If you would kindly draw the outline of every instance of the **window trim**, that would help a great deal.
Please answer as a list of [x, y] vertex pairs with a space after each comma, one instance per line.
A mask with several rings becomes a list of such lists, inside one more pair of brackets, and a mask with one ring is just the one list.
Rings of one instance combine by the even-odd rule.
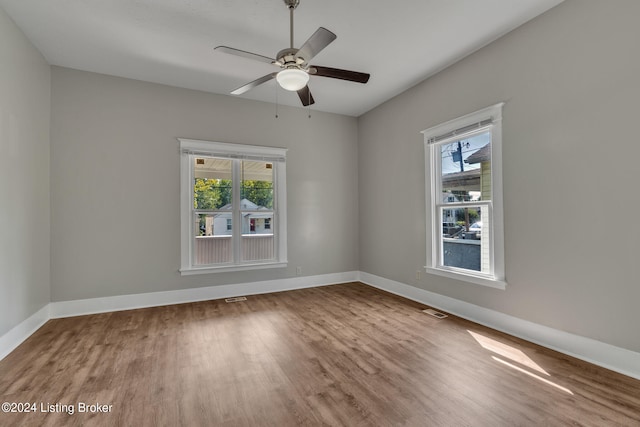
[[[286, 148], [271, 147], [224, 143], [211, 141], [177, 138], [180, 146], [180, 196], [181, 240], [181, 266], [179, 270], [181, 275], [190, 275], [287, 267], [287, 220], [286, 209], [287, 205], [286, 192]], [[210, 156], [235, 160], [261, 160], [278, 163], [274, 170], [274, 187], [275, 191], [274, 206], [274, 217], [273, 222], [277, 231], [276, 238], [274, 243], [276, 255], [274, 259], [262, 262], [258, 261], [220, 265], [194, 266], [192, 262], [193, 258], [193, 228], [191, 224], [191, 207], [193, 203], [193, 170], [190, 159], [195, 155]], [[241, 230], [238, 218], [235, 230]], [[236, 182], [239, 177], [234, 177]]]
[[[469, 114], [445, 122], [422, 131], [425, 149], [425, 179], [427, 226], [426, 264], [425, 272], [472, 283], [505, 290], [506, 286], [504, 256], [503, 199], [502, 166], [502, 108], [505, 104], [501, 102]], [[439, 147], [451, 139], [460, 139], [484, 131], [491, 130], [491, 177], [492, 181], [491, 212], [493, 223], [490, 229], [493, 234], [491, 241], [491, 254], [492, 274], [488, 274], [441, 265], [439, 260], [442, 249], [442, 227], [440, 223], [440, 213], [438, 207], [443, 203], [437, 202], [439, 183], [440, 161], [437, 156]], [[456, 130], [462, 131], [456, 134]]]

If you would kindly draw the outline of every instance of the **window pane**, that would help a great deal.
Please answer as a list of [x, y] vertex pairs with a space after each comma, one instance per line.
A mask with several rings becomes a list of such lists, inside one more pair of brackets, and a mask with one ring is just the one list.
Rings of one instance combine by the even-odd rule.
[[241, 209], [246, 210], [250, 210], [273, 209], [273, 175], [274, 167], [273, 163], [257, 161], [242, 161], [242, 168], [241, 203]]
[[213, 158], [199, 157], [194, 159], [194, 208], [206, 210], [231, 210], [232, 194], [232, 160]]
[[451, 209], [441, 208], [442, 225], [443, 265], [488, 273], [490, 272], [490, 233], [489, 206], [483, 205], [474, 207]]
[[233, 258], [232, 246], [231, 223], [227, 220], [231, 218], [231, 213], [209, 214], [202, 214], [196, 213], [194, 223], [195, 227], [194, 260], [194, 265], [202, 265], [231, 262]]
[[243, 229], [242, 238], [242, 261], [270, 260], [275, 258], [275, 241], [272, 227], [273, 221], [273, 213], [242, 212], [242, 225]]
[[491, 156], [490, 131], [469, 138], [440, 146], [442, 191], [442, 203], [452, 203], [465, 201], [486, 200], [491, 200]]

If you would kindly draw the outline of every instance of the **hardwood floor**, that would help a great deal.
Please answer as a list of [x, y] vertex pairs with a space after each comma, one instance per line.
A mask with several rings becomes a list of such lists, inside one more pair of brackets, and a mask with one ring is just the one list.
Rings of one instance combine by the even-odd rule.
[[[531, 425], [640, 426], [640, 381], [595, 366], [452, 316], [441, 320], [421, 312], [424, 306], [357, 283], [247, 297], [247, 302], [226, 303], [220, 300], [51, 320], [0, 363], [0, 402], [37, 403], [36, 413], [0, 413], [0, 426], [113, 426], [283, 426], [306, 425], [387, 426], [527, 426]], [[108, 413], [78, 412], [79, 403], [113, 405]], [[72, 405], [74, 414], [55, 412], [57, 404]]]

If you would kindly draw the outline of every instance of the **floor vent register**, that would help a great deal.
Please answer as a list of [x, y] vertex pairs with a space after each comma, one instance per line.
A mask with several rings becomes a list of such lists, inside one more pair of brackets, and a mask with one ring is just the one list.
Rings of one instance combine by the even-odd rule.
[[439, 312], [433, 309], [429, 308], [429, 309], [422, 310], [423, 312], [428, 314], [439, 319], [442, 319], [448, 317], [446, 314]]

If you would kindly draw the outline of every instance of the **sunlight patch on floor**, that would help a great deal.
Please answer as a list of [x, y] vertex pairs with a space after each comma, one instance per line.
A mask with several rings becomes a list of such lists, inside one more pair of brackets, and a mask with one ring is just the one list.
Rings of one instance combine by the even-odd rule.
[[[472, 337], [485, 349], [511, 360], [521, 365], [548, 376], [551, 375], [520, 350], [512, 346], [500, 342], [480, 334], [467, 330]], [[518, 371], [567, 393], [573, 395], [572, 391], [528, 370], [493, 355], [492, 359], [506, 366]]]
[[500, 355], [543, 374], [549, 375], [546, 371], [520, 350], [511, 346], [492, 339], [477, 333], [468, 330], [472, 337], [484, 348]]
[[506, 361], [494, 356], [492, 356], [493, 359], [505, 365], [536, 379], [554, 387], [567, 393], [573, 395], [574, 393], [570, 390], [566, 388], [535, 374]]

